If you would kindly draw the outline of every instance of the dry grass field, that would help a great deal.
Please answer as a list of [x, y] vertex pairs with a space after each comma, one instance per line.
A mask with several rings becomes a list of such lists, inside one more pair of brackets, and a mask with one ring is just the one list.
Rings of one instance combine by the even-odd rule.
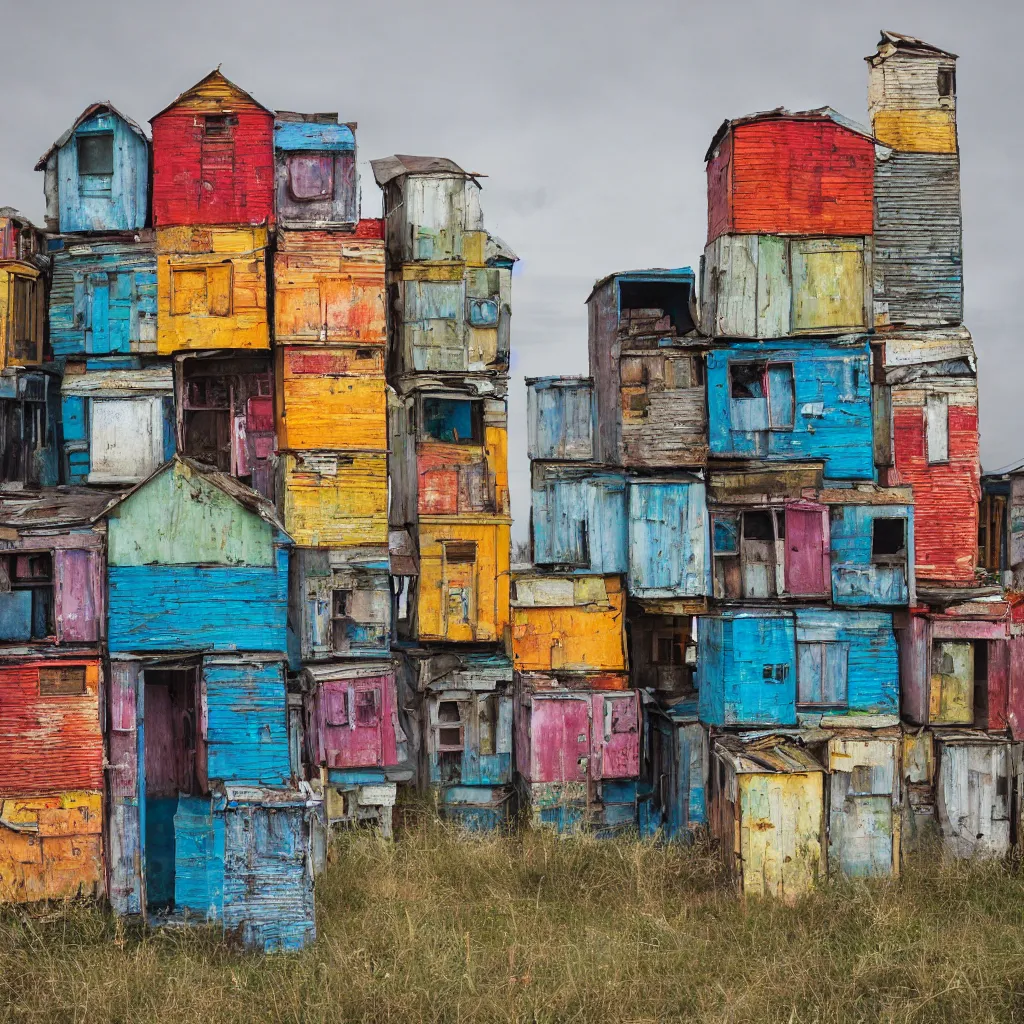
[[188, 928], [151, 932], [121, 924], [94, 908], [72, 904], [31, 911], [0, 911], [0, 1022], [223, 1024], [360, 1021], [401, 1022], [696, 1021], [701, 1022], [1024, 1021], [1024, 882], [1017, 870], [1001, 865], [941, 865], [935, 857], [913, 867], [898, 882], [830, 885], [792, 906], [773, 901], [737, 901], [709, 849], [537, 835], [465, 838], [433, 823], [407, 827], [392, 844], [365, 832], [342, 837], [333, 850], [331, 867], [318, 883], [319, 942], [303, 954], [263, 957], [227, 947], [212, 934]]

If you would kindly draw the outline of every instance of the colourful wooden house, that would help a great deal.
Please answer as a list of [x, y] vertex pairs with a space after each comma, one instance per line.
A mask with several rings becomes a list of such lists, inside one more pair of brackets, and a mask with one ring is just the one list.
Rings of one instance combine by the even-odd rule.
[[268, 233], [265, 227], [248, 228], [184, 226], [161, 228], [156, 231], [158, 312], [157, 352], [163, 356], [184, 350], [224, 349], [265, 350], [270, 348], [267, 303], [267, 255]]
[[351, 228], [358, 222], [358, 183], [356, 169], [355, 124], [339, 122], [337, 113], [308, 114], [279, 111], [275, 115], [274, 134], [277, 219], [279, 227], [294, 229]]
[[35, 170], [45, 172], [44, 183], [47, 228], [52, 232], [75, 233], [134, 232], [147, 226], [149, 218], [150, 143], [143, 129], [108, 103], [94, 103], [89, 105], [38, 161]]
[[0, 500], [0, 525], [6, 541], [0, 555], [0, 577], [5, 584], [0, 595], [0, 742], [5, 752], [0, 764], [0, 901], [15, 902], [104, 894], [103, 844], [104, 744], [101, 729], [102, 670], [99, 646], [105, 627], [104, 532], [91, 521], [102, 512], [108, 501], [106, 494], [77, 488]]
[[255, 227], [272, 225], [274, 217], [274, 114], [226, 78], [216, 68], [151, 119], [153, 138], [153, 224], [158, 228], [193, 225], [230, 225]]
[[371, 162], [376, 180], [383, 190], [386, 233], [391, 270], [388, 282], [394, 293], [391, 368], [396, 375], [441, 371], [501, 374], [507, 372], [509, 359], [511, 268], [518, 257], [498, 239], [486, 233], [479, 204], [480, 180], [445, 158], [397, 156]]

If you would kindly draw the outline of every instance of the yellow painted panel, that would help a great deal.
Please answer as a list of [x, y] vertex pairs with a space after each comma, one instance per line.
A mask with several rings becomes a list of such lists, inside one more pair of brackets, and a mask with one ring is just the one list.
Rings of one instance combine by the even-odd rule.
[[[625, 671], [627, 667], [624, 624], [625, 596], [616, 578], [587, 580], [599, 587], [601, 602], [553, 607], [547, 606], [517, 607], [512, 610], [512, 643], [514, 667], [520, 671], [573, 671], [586, 672]], [[599, 595], [580, 592], [581, 599]]]
[[828, 240], [794, 241], [791, 252], [793, 295], [793, 330], [810, 331], [838, 328], [858, 328], [865, 326], [865, 275], [863, 242], [829, 238]]
[[[278, 251], [274, 259], [275, 311], [275, 337], [277, 341], [301, 342], [305, 344], [345, 342], [383, 346], [386, 341], [386, 309], [383, 240], [365, 240], [360, 244], [322, 232], [288, 232], [287, 251]], [[312, 235], [307, 250], [292, 235]]]
[[352, 376], [320, 376], [315, 374], [285, 375], [283, 383], [284, 416], [279, 433], [282, 447], [306, 450], [387, 450], [386, 409], [386, 385], [383, 378], [364, 378]]
[[158, 332], [157, 349], [159, 355], [198, 349], [269, 349], [269, 329], [267, 313], [266, 228], [202, 227], [186, 226], [157, 229]]
[[387, 455], [374, 453], [350, 455], [329, 453], [284, 455], [284, 512], [286, 529], [297, 545], [306, 547], [329, 546], [337, 547], [371, 545], [386, 545], [388, 540], [387, 502]]
[[37, 268], [28, 263], [10, 261], [0, 265], [0, 370], [10, 366], [27, 366], [38, 365], [42, 362], [47, 313], [46, 302], [46, 281]]
[[874, 120], [874, 134], [881, 143], [897, 151], [952, 154], [957, 151], [956, 125], [954, 112], [950, 110], [920, 110], [884, 110], [877, 113]]
[[932, 725], [973, 725], [974, 655], [973, 643], [967, 641], [933, 641], [932, 666], [930, 681], [930, 701], [929, 720]]
[[102, 797], [100, 793], [70, 792], [61, 795], [0, 801], [0, 901], [26, 902], [43, 899], [69, 897], [77, 894], [98, 895], [102, 892]]
[[485, 262], [484, 256], [487, 237], [486, 231], [466, 231], [463, 236], [463, 253], [466, 264], [477, 266], [483, 266]]
[[417, 608], [419, 638], [465, 642], [498, 641], [502, 639], [509, 620], [510, 521], [504, 518], [480, 516], [454, 518], [421, 516], [419, 529], [420, 571]]
[[421, 263], [403, 264], [399, 271], [401, 280], [408, 281], [455, 282], [462, 281], [465, 275], [465, 267], [463, 263], [457, 262], [448, 262], [439, 264]]
[[470, 327], [468, 331], [469, 338], [468, 343], [468, 357], [471, 364], [481, 363], [487, 365], [496, 362], [498, 351], [498, 332], [497, 327], [490, 328]]
[[744, 893], [795, 898], [813, 887], [823, 869], [823, 775], [819, 773], [796, 773], [792, 774], [741, 774], [737, 776], [740, 801], [740, 852]]
[[485, 446], [487, 462], [494, 479], [495, 499], [496, 510], [502, 514], [510, 514], [509, 482], [507, 463], [508, 436], [506, 427], [486, 426], [485, 431]]

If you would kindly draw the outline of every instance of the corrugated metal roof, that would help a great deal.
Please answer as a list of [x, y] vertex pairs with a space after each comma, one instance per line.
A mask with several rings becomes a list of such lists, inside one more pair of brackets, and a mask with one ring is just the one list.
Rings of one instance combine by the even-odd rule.
[[107, 101], [90, 104], [65, 132], [56, 140], [37, 162], [34, 169], [38, 171], [45, 170], [47, 162], [54, 151], [65, 145], [79, 126], [86, 120], [103, 111], [109, 111], [127, 124], [131, 130], [148, 143], [150, 141], [143, 128], [112, 105]]
[[439, 157], [404, 155], [394, 155], [370, 161], [377, 184], [382, 187], [397, 178], [412, 175], [428, 175], [457, 176], [475, 180], [486, 175], [465, 171], [450, 159]]

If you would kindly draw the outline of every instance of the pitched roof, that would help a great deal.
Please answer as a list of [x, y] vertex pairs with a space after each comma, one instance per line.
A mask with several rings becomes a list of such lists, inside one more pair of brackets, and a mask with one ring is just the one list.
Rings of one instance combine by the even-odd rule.
[[781, 120], [830, 121], [845, 129], [874, 141], [874, 136], [869, 129], [828, 106], [801, 111], [791, 111], [782, 107], [777, 108], [723, 121], [713, 138], [705, 155], [705, 162], [711, 160], [715, 150], [727, 133], [736, 127], [763, 121]]
[[253, 96], [231, 81], [222, 74], [219, 65], [200, 80], [177, 96], [174, 100], [159, 111], [150, 118], [150, 123], [158, 117], [182, 102], [208, 82], [215, 79], [219, 79], [225, 84], [241, 96], [245, 98], [264, 111], [272, 115], [274, 111], [260, 103]]
[[875, 62], [881, 55], [882, 48], [889, 45], [906, 52], [915, 52], [923, 55], [948, 57], [955, 60], [959, 55], [935, 46], [915, 37], [882, 29], [878, 45], [878, 52], [864, 59], [870, 62]]
[[451, 160], [440, 157], [401, 155], [394, 155], [370, 161], [377, 184], [382, 187], [394, 179], [410, 175], [423, 175], [456, 176], [474, 180], [486, 175], [465, 171]]
[[92, 487], [62, 486], [33, 492], [15, 492], [0, 496], [0, 526], [9, 527], [25, 533], [39, 529], [81, 526], [91, 524], [123, 496], [115, 491], [106, 491]]
[[142, 127], [114, 107], [109, 101], [91, 103], [65, 132], [56, 140], [37, 162], [34, 169], [38, 171], [45, 170], [48, 161], [53, 152], [66, 144], [80, 125], [97, 114], [106, 111], [110, 112], [126, 123], [130, 129], [142, 139], [148, 143], [149, 139]]
[[220, 471], [213, 467], [186, 456], [176, 454], [146, 478], [125, 493], [94, 517], [97, 519], [107, 515], [115, 508], [172, 466], [178, 464], [185, 466], [188, 470], [211, 484], [249, 511], [257, 515], [283, 534], [288, 536], [283, 523], [278, 516], [276, 508], [272, 502], [234, 477]]
[[716, 739], [714, 748], [716, 756], [727, 763], [739, 774], [790, 774], [825, 771], [824, 766], [813, 757], [807, 750], [790, 739], [779, 736], [769, 736], [747, 742], [732, 736], [724, 736]]

